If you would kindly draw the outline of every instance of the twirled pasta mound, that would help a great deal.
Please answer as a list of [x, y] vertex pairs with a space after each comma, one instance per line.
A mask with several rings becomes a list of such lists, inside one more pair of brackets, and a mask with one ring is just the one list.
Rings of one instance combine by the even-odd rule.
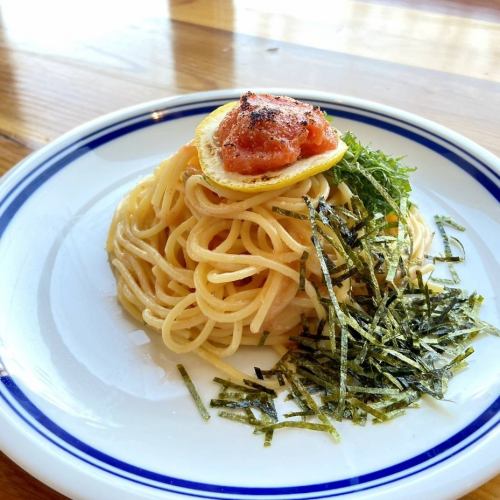
[[[283, 209], [306, 215], [307, 211], [303, 197], [307, 196], [315, 207], [321, 197], [333, 205], [349, 206], [352, 194], [348, 186], [342, 183], [332, 188], [322, 173], [285, 188], [254, 194], [242, 193], [214, 186], [205, 179], [200, 170], [196, 148], [190, 143], [158, 166], [152, 175], [140, 182], [123, 200], [116, 211], [109, 233], [107, 248], [111, 262], [116, 272], [118, 300], [128, 312], [162, 334], [165, 345], [176, 353], [195, 352], [235, 377], [238, 373], [220, 359], [231, 355], [242, 345], [258, 345], [264, 331], [269, 333], [265, 340], [266, 345], [284, 345], [292, 334], [298, 333], [303, 317], [324, 318], [325, 312], [318, 298], [317, 290], [323, 287], [320, 265], [311, 242], [311, 227], [306, 217], [299, 219], [283, 215]], [[409, 214], [408, 225], [413, 244], [409, 258], [416, 268], [422, 264], [425, 251], [430, 242], [431, 234], [420, 214], [413, 208]], [[339, 302], [347, 302], [356, 290], [356, 280], [347, 277], [334, 291]], [[305, 286], [299, 291], [301, 258], [305, 252], [309, 253], [305, 265]], [[332, 247], [327, 247], [328, 256], [335, 265], [343, 265], [342, 256]]]

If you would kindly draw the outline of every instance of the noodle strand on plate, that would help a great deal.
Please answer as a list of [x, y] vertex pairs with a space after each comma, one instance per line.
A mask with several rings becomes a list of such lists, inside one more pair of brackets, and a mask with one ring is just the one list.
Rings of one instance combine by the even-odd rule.
[[[175, 353], [195, 352], [234, 378], [240, 379], [244, 376], [221, 359], [235, 353], [241, 345], [258, 345], [264, 332], [269, 332], [264, 344], [279, 347], [287, 342], [289, 336], [298, 333], [304, 317], [325, 318], [325, 311], [318, 298], [317, 289], [322, 286], [322, 272], [311, 241], [311, 229], [307, 217], [295, 218], [282, 214], [287, 211], [306, 216], [308, 211], [302, 197], [307, 196], [315, 207], [321, 198], [333, 205], [350, 207], [352, 194], [345, 183], [332, 188], [322, 173], [285, 188], [252, 194], [239, 192], [212, 185], [200, 172], [196, 147], [188, 144], [158, 166], [155, 171], [132, 190], [120, 204], [114, 216], [107, 242], [107, 249], [117, 277], [117, 293], [119, 301], [128, 312], [160, 333], [167, 347]], [[412, 279], [418, 268], [427, 273], [427, 268], [421, 266], [432, 236], [423, 219], [416, 209], [412, 208], [407, 219], [412, 242], [410, 258]], [[353, 288], [350, 277], [334, 288], [339, 302], [349, 302]], [[328, 258], [337, 266], [344, 264], [344, 259], [333, 246], [328, 246]], [[304, 268], [304, 288], [299, 290], [301, 259], [305, 252], [309, 253]]]

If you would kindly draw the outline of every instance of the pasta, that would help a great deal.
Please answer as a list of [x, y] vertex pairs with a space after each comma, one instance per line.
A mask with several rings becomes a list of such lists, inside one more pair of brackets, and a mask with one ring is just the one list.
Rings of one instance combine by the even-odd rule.
[[[336, 206], [350, 206], [352, 194], [345, 182], [331, 188], [324, 174], [317, 174], [288, 187], [266, 192], [244, 193], [214, 186], [203, 176], [199, 167], [197, 149], [193, 144], [188, 144], [158, 166], [152, 175], [143, 180], [126, 196], [117, 209], [108, 236], [107, 249], [117, 280], [117, 295], [122, 306], [133, 316], [161, 334], [165, 345], [172, 351], [178, 353], [194, 352], [224, 370], [230, 376], [241, 379], [241, 374], [222, 360], [236, 352], [241, 345], [259, 345], [266, 331], [265, 344], [280, 348], [291, 335], [298, 333], [304, 317], [324, 318], [325, 312], [318, 298], [317, 290], [322, 288], [322, 273], [311, 242], [311, 229], [308, 220], [284, 216], [284, 210], [307, 215], [303, 197], [307, 196], [315, 206], [321, 198]], [[420, 213], [412, 207], [407, 218], [411, 238], [410, 275], [415, 278], [417, 268], [428, 273], [430, 266], [423, 266], [424, 255], [433, 237]], [[348, 278], [334, 289], [339, 303], [348, 302], [356, 289], [355, 280]], [[329, 257], [337, 267], [344, 263], [342, 256], [330, 245], [327, 249]], [[303, 291], [299, 287], [302, 256], [306, 256]]]

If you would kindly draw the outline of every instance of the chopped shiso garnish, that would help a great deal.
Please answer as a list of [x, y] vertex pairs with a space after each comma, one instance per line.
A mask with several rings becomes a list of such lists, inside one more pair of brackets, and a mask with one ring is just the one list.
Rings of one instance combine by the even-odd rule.
[[[351, 206], [334, 206], [321, 199], [316, 205], [305, 197], [303, 214], [273, 207], [273, 211], [283, 216], [309, 221], [313, 246], [322, 271], [322, 283], [312, 283], [325, 309], [325, 320], [303, 318], [301, 333], [290, 339], [289, 349], [271, 370], [255, 369], [256, 376], [262, 383], [244, 379], [244, 385], [215, 377], [222, 389], [209, 405], [220, 409], [218, 416], [254, 427], [254, 433], [264, 435], [264, 446], [269, 446], [276, 430], [286, 428], [297, 428], [325, 432], [335, 440], [340, 438], [332, 422], [347, 419], [358, 425], [384, 422], [403, 415], [406, 409], [415, 408], [423, 394], [443, 400], [450, 378], [466, 365], [466, 358], [475, 351], [468, 343], [479, 333], [499, 334], [497, 329], [479, 319], [478, 314], [483, 298], [475, 293], [471, 295], [457, 288], [429, 286], [437, 278], [427, 279], [417, 270], [415, 279], [410, 279], [409, 258], [411, 247], [407, 219], [411, 205], [409, 198], [410, 186], [408, 175], [413, 169], [405, 167], [400, 160], [361, 145], [354, 135], [347, 133], [343, 138], [349, 147], [344, 159], [327, 173], [329, 182], [335, 185], [346, 181], [353, 193]], [[465, 253], [460, 242], [446, 232], [445, 226], [461, 231], [465, 229], [447, 217], [437, 215], [435, 222], [444, 245], [444, 256], [429, 257], [434, 263], [445, 262], [453, 279], [439, 281], [446, 284], [458, 284], [458, 278], [454, 264], [464, 261]], [[263, 384], [273, 379], [287, 392], [284, 404], [294, 405], [280, 416], [276, 410], [277, 392]], [[349, 301], [340, 304], [334, 290], [346, 280], [356, 284], [356, 294], [351, 293]], [[303, 291], [306, 281], [305, 264], [309, 256], [305, 251], [300, 260], [298, 289]], [[335, 266], [332, 249], [343, 257], [345, 264]], [[258, 344], [263, 345], [270, 332], [264, 332]], [[461, 255], [453, 255], [452, 246], [460, 250]]]
[[210, 419], [210, 415], [207, 410], [202, 401], [201, 398], [184, 366], [178, 363], [177, 368], [181, 375], [185, 384], [187, 387], [196, 405], [199, 412], [203, 419], [208, 420]]
[[344, 182], [359, 196], [369, 213], [373, 214], [380, 212], [386, 214], [393, 211], [398, 212], [401, 198], [406, 198], [411, 190], [408, 174], [416, 169], [404, 166], [399, 158], [393, 158], [378, 150], [374, 150], [361, 144], [353, 133], [347, 132], [342, 138], [349, 148], [341, 162], [327, 172], [333, 184]]

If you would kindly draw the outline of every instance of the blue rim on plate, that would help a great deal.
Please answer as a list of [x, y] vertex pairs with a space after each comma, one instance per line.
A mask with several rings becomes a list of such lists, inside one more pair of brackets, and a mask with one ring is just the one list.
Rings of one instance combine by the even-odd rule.
[[[449, 438], [428, 450], [402, 462], [366, 474], [325, 483], [283, 487], [238, 487], [197, 482], [165, 475], [126, 463], [90, 446], [64, 430], [48, 417], [27, 397], [9, 374], [3, 372], [1, 377], [0, 396], [15, 413], [34, 430], [54, 445], [80, 460], [112, 475], [146, 486], [179, 494], [204, 498], [228, 498], [228, 494], [240, 497], [256, 496], [279, 497], [298, 494], [303, 498], [316, 498], [333, 497], [375, 488], [398, 481], [440, 464], [463, 451], [491, 432], [499, 424], [500, 396], [469, 424]], [[55, 174], [88, 152], [126, 134], [166, 121], [170, 121], [189, 116], [206, 114], [229, 99], [198, 100], [194, 105], [172, 105], [152, 112], [140, 113], [102, 128], [74, 141], [40, 163], [17, 182], [0, 201], [0, 238], [22, 205], [35, 191]], [[463, 170], [483, 186], [496, 200], [500, 202], [500, 175], [487, 164], [450, 140], [403, 119], [358, 106], [314, 100], [313, 102], [332, 115], [376, 126], [420, 144], [442, 156]]]

